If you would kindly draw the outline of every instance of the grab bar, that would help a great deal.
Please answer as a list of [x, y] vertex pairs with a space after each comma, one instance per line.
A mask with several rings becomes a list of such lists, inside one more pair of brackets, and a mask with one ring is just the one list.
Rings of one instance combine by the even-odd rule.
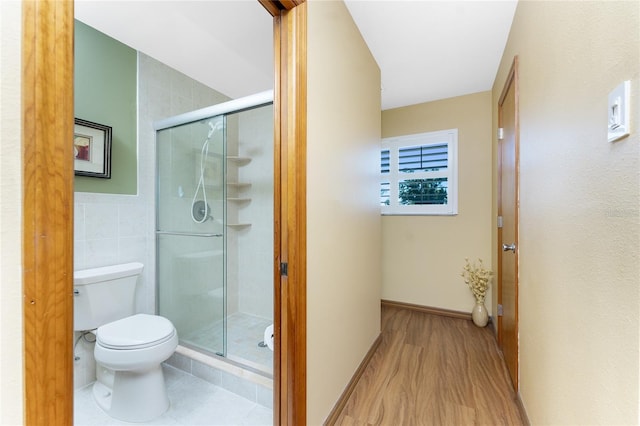
[[225, 234], [207, 233], [195, 233], [183, 232], [161, 231], [156, 231], [157, 236], [158, 235], [166, 235], [185, 236], [206, 237], [223, 237], [224, 235]]

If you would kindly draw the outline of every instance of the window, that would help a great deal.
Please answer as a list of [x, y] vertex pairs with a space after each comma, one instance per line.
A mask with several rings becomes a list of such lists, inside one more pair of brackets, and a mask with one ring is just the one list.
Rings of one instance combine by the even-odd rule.
[[417, 134], [383, 139], [381, 153], [381, 171], [380, 194], [381, 214], [386, 215], [457, 215], [457, 129], [441, 131]]

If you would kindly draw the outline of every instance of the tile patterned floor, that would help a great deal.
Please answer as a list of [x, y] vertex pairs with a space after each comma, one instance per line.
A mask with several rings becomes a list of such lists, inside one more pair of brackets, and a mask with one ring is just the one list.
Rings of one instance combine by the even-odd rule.
[[[163, 366], [171, 407], [160, 418], [143, 424], [156, 425], [180, 425], [184, 426], [199, 425], [272, 425], [272, 410], [259, 405], [217, 386], [167, 365]], [[113, 419], [105, 414], [97, 405], [93, 399], [92, 392], [92, 385], [76, 390], [74, 397], [74, 426], [132, 425], [132, 423], [123, 422]]]
[[[227, 354], [228, 358], [246, 365], [269, 373], [273, 372], [273, 352], [266, 347], [259, 347], [258, 343], [264, 340], [264, 329], [271, 324], [271, 320], [239, 312], [227, 316]], [[180, 337], [181, 341], [187, 342], [199, 347], [210, 348], [222, 341], [222, 324], [217, 323]]]

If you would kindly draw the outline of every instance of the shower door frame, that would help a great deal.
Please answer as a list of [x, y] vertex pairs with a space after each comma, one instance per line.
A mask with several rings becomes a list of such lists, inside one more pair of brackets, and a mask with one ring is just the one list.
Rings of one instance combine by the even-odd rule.
[[178, 126], [188, 124], [207, 119], [210, 119], [218, 116], [241, 112], [246, 110], [253, 109], [268, 105], [274, 102], [274, 90], [268, 90], [256, 94], [228, 101], [193, 111], [181, 114], [158, 121], [154, 123], [154, 129], [156, 132]]
[[[174, 129], [185, 125], [189, 125], [206, 120], [211, 120], [217, 117], [222, 117], [226, 127], [227, 116], [272, 105], [274, 101], [274, 93], [272, 89], [241, 98], [231, 100], [218, 104], [174, 116], [154, 122], [153, 127], [155, 132], [156, 152], [158, 152], [158, 132]], [[160, 308], [160, 294], [159, 251], [160, 243], [159, 236], [164, 235], [181, 235], [187, 237], [208, 237], [223, 236], [223, 249], [225, 253], [223, 259], [223, 281], [224, 295], [222, 305], [223, 330], [221, 346], [221, 352], [211, 348], [201, 348], [191, 342], [181, 340], [180, 344], [193, 349], [202, 350], [211, 355], [215, 354], [227, 358], [227, 264], [227, 216], [226, 189], [223, 183], [224, 214], [223, 233], [217, 234], [182, 232], [174, 232], [160, 229], [159, 208], [160, 199], [159, 186], [160, 171], [158, 161], [156, 160], [156, 272], [156, 286], [157, 290], [156, 305], [156, 312], [161, 315]], [[226, 131], [225, 129], [223, 156], [227, 151]], [[226, 164], [223, 168], [224, 179], [226, 182]]]

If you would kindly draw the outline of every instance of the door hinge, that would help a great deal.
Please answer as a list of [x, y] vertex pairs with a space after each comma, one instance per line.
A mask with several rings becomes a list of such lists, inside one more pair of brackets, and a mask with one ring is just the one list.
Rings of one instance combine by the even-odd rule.
[[280, 263], [280, 275], [283, 276], [288, 276], [288, 263], [284, 262], [282, 263]]
[[502, 216], [498, 216], [497, 219], [497, 228], [503, 228], [503, 218]]
[[504, 138], [504, 128], [498, 128], [498, 139], [501, 140]]
[[503, 306], [502, 304], [498, 304], [497, 307], [497, 315], [499, 316], [503, 316]]

